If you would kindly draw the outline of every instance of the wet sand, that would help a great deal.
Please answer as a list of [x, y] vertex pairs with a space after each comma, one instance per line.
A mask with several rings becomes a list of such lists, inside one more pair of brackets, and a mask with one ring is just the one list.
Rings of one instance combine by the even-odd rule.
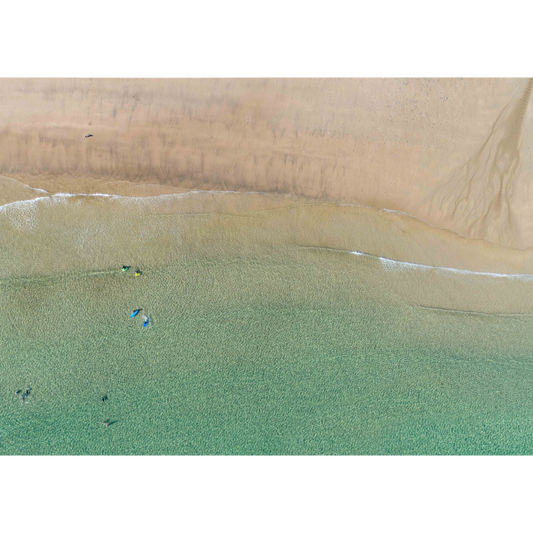
[[528, 80], [481, 79], [237, 80], [45, 80], [1, 80], [0, 87], [0, 174], [51, 192], [105, 193], [142, 196], [193, 190], [246, 191], [265, 192], [397, 210], [472, 239], [481, 239], [518, 249], [533, 246], [533, 218], [528, 207], [530, 156], [530, 87]]

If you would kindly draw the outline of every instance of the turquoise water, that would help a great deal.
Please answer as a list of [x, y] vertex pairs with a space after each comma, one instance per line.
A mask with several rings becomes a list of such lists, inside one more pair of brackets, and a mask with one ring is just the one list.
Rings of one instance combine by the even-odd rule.
[[[3, 317], [0, 333], [0, 454], [529, 454], [533, 452], [533, 317], [529, 315], [506, 316], [459, 313], [425, 309], [404, 302], [390, 287], [395, 273], [384, 270], [376, 259], [292, 249], [263, 254], [229, 253], [217, 257], [191, 253], [177, 254], [173, 261], [146, 270], [140, 278], [113, 269], [96, 273], [85, 270], [1, 281], [0, 301]], [[139, 307], [154, 320], [151, 326], [143, 330], [140, 317], [129, 319], [130, 312]], [[13, 392], [31, 386], [31, 401], [24, 405]], [[390, 282], [386, 291], [381, 286], [386, 277]]]
[[[423, 308], [405, 299], [405, 286], [431, 287], [438, 275], [416, 270], [394, 271], [375, 258], [300, 247], [297, 243], [266, 246], [264, 236], [252, 228], [246, 242], [235, 243], [235, 227], [216, 245], [183, 246], [205, 234], [204, 224], [218, 228], [226, 218], [149, 219], [141, 212], [146, 238], [143, 247], [134, 231], [129, 238], [110, 239], [110, 223], [88, 226], [98, 218], [96, 211], [87, 217], [77, 203], [73, 219], [65, 218], [65, 232], [50, 237], [46, 220], [36, 215], [30, 232], [1, 243], [0, 264], [9, 265], [13, 257], [43, 256], [46, 265], [62, 261], [63, 271], [35, 273], [26, 262], [0, 280], [0, 456], [532, 456], [533, 408], [533, 318], [531, 314], [500, 315], [465, 313]], [[460, 274], [441, 278], [440, 292], [459, 292], [467, 285], [490, 295], [492, 288], [505, 286], [522, 292], [531, 290], [531, 282], [494, 280]], [[77, 242], [82, 226], [85, 232], [83, 247], [92, 249], [91, 264], [71, 266], [83, 252], [68, 253], [67, 241]], [[126, 249], [133, 250], [133, 271], [119, 272]], [[14, 391], [31, 387], [30, 401], [24, 405]], [[152, 324], [143, 330], [141, 314], [151, 315]], [[58, 246], [64, 246], [64, 256], [51, 261]], [[140, 265], [145, 273], [136, 279], [132, 272]], [[136, 319], [128, 318], [135, 308], [144, 309]]]

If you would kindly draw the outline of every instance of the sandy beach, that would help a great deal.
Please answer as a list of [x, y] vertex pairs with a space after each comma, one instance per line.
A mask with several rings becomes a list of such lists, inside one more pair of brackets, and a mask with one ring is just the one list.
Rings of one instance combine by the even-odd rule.
[[[295, 200], [303, 199], [397, 211], [429, 224], [424, 230], [423, 255], [431, 264], [503, 272], [531, 273], [529, 248], [533, 245], [533, 216], [528, 208], [530, 155], [530, 81], [519, 79], [370, 79], [216, 80], [8, 79], [0, 81], [0, 204], [56, 193], [110, 194], [141, 197], [174, 194], [192, 190], [256, 192], [288, 195]], [[419, 263], [421, 258], [392, 246], [381, 248], [380, 255]], [[468, 238], [473, 243], [469, 248], [450, 234], [443, 249], [440, 229]], [[397, 214], [398, 223], [409, 231], [417, 224]], [[431, 226], [439, 228], [433, 240]], [[522, 254], [508, 251], [512, 248], [524, 250]], [[484, 241], [501, 247], [485, 246]], [[416, 241], [417, 231], [409, 235]], [[386, 219], [396, 218], [388, 212]]]
[[0, 80], [0, 304], [4, 319], [0, 334], [0, 454], [226, 454], [530, 454], [533, 364], [533, 224], [529, 208], [530, 80], [387, 80], [112, 80]]
[[526, 80], [482, 79], [377, 79], [209, 80], [17, 79], [0, 81], [0, 174], [51, 192], [109, 193], [142, 196], [192, 190], [222, 190], [271, 192], [400, 211], [465, 236], [518, 248], [533, 246], [533, 222], [524, 203], [529, 191], [527, 177], [529, 161], [529, 99], [532, 85]]

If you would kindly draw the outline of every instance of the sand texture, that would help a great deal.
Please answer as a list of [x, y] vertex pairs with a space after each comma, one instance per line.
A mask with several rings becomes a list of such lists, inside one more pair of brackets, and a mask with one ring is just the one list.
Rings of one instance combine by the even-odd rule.
[[191, 190], [226, 190], [268, 192], [397, 210], [469, 238], [481, 239], [508, 247], [525, 248], [533, 246], [533, 216], [528, 207], [531, 194], [531, 84], [528, 80], [478, 79], [327, 79], [209, 80], [17, 79], [0, 81], [0, 175], [15, 178], [31, 186], [54, 192], [107, 193], [147, 196]]

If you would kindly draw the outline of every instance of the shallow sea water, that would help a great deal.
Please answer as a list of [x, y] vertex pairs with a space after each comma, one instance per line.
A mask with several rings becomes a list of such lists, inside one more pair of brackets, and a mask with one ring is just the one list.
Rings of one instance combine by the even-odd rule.
[[[143, 276], [120, 272], [121, 263], [99, 269], [78, 264], [52, 273], [29, 273], [28, 264], [0, 280], [0, 307], [3, 316], [0, 334], [0, 454], [529, 454], [533, 452], [533, 315], [486, 315], [427, 309], [405, 301], [395, 285], [422, 281], [432, 273], [386, 270], [378, 259], [292, 245], [260, 247], [260, 235], [256, 244], [239, 245], [232, 241], [208, 251], [200, 247], [170, 246], [158, 259], [148, 244], [135, 252], [136, 266], [143, 267]], [[156, 242], [160, 231], [181, 244], [187, 240], [171, 221], [146, 222]], [[88, 228], [96, 216], [84, 218], [77, 229], [67, 224], [63, 238], [79, 242], [80, 227]], [[154, 322], [143, 330], [140, 316], [132, 319], [129, 314], [139, 306]], [[31, 386], [31, 401], [24, 405], [13, 392]], [[464, 275], [449, 278], [450, 288], [464, 282]], [[122, 254], [127, 242], [109, 240]], [[96, 237], [86, 236], [85, 246], [95, 247]], [[94, 233], [106, 235], [108, 220]], [[46, 246], [46, 231], [35, 238]], [[199, 235], [190, 220], [183, 224]], [[46, 223], [37, 216], [37, 229]]]

